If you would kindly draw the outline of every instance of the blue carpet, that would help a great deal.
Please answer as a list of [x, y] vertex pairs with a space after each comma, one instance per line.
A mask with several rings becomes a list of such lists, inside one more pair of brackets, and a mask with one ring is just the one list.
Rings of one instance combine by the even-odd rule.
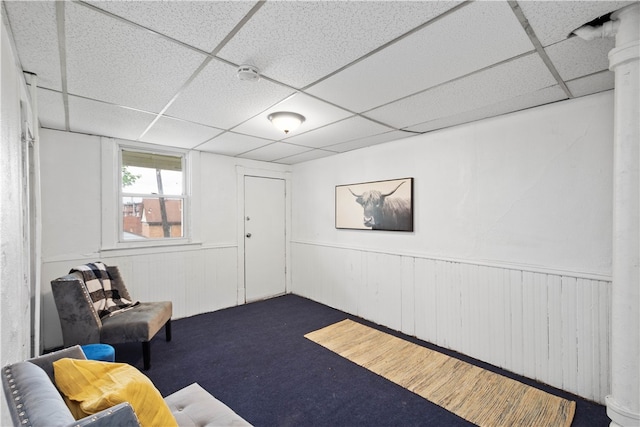
[[[304, 338], [305, 334], [347, 318], [355, 319], [365, 324], [542, 389], [548, 392], [577, 402], [576, 413], [572, 426], [609, 426], [605, 407], [469, 358], [387, 329], [293, 294], [268, 300], [172, 321], [173, 340], [167, 343], [162, 332], [151, 341], [151, 369], [145, 371], [164, 397], [196, 381], [254, 426], [473, 426], [469, 422]], [[116, 360], [142, 367], [140, 344], [116, 345]]]

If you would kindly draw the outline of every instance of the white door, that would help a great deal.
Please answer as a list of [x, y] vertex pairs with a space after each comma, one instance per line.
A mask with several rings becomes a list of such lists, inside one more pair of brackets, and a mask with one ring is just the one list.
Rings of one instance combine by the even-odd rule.
[[281, 179], [245, 176], [244, 181], [244, 193], [245, 197], [244, 210], [245, 268], [245, 300], [249, 302], [283, 294], [286, 290], [285, 271], [285, 181]]

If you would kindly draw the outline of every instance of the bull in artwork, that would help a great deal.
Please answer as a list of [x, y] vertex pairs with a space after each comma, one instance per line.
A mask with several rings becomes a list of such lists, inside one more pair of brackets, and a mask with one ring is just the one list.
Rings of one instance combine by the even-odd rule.
[[366, 227], [370, 227], [374, 230], [413, 231], [413, 221], [410, 201], [408, 199], [399, 197], [391, 197], [405, 181], [404, 180], [391, 191], [384, 194], [376, 190], [371, 190], [365, 191], [361, 194], [356, 194], [349, 188], [352, 195], [356, 197], [355, 201], [363, 207], [363, 222]]

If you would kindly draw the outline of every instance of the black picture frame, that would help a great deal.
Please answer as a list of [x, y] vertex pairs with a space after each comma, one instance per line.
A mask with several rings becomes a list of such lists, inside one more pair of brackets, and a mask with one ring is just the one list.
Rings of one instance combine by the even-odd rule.
[[395, 179], [339, 185], [335, 186], [335, 229], [373, 230], [410, 232], [414, 231], [414, 198], [413, 194], [414, 184], [414, 178]]

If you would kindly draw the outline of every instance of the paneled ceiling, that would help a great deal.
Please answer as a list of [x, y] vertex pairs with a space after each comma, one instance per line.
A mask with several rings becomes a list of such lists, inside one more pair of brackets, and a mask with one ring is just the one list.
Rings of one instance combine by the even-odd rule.
[[[399, 139], [442, 128], [614, 88], [613, 72], [608, 71], [607, 52], [614, 47], [614, 38], [585, 41], [570, 34], [574, 29], [634, 2], [619, 1], [268, 1], [3, 1], [3, 17], [12, 34], [27, 83], [37, 74], [39, 118], [42, 127], [198, 150], [256, 160], [293, 164]], [[307, 117], [300, 128], [287, 134], [275, 129], [266, 117], [274, 111], [294, 111]], [[257, 67], [261, 79], [249, 82], [238, 78], [238, 66], [246, 64]]]

